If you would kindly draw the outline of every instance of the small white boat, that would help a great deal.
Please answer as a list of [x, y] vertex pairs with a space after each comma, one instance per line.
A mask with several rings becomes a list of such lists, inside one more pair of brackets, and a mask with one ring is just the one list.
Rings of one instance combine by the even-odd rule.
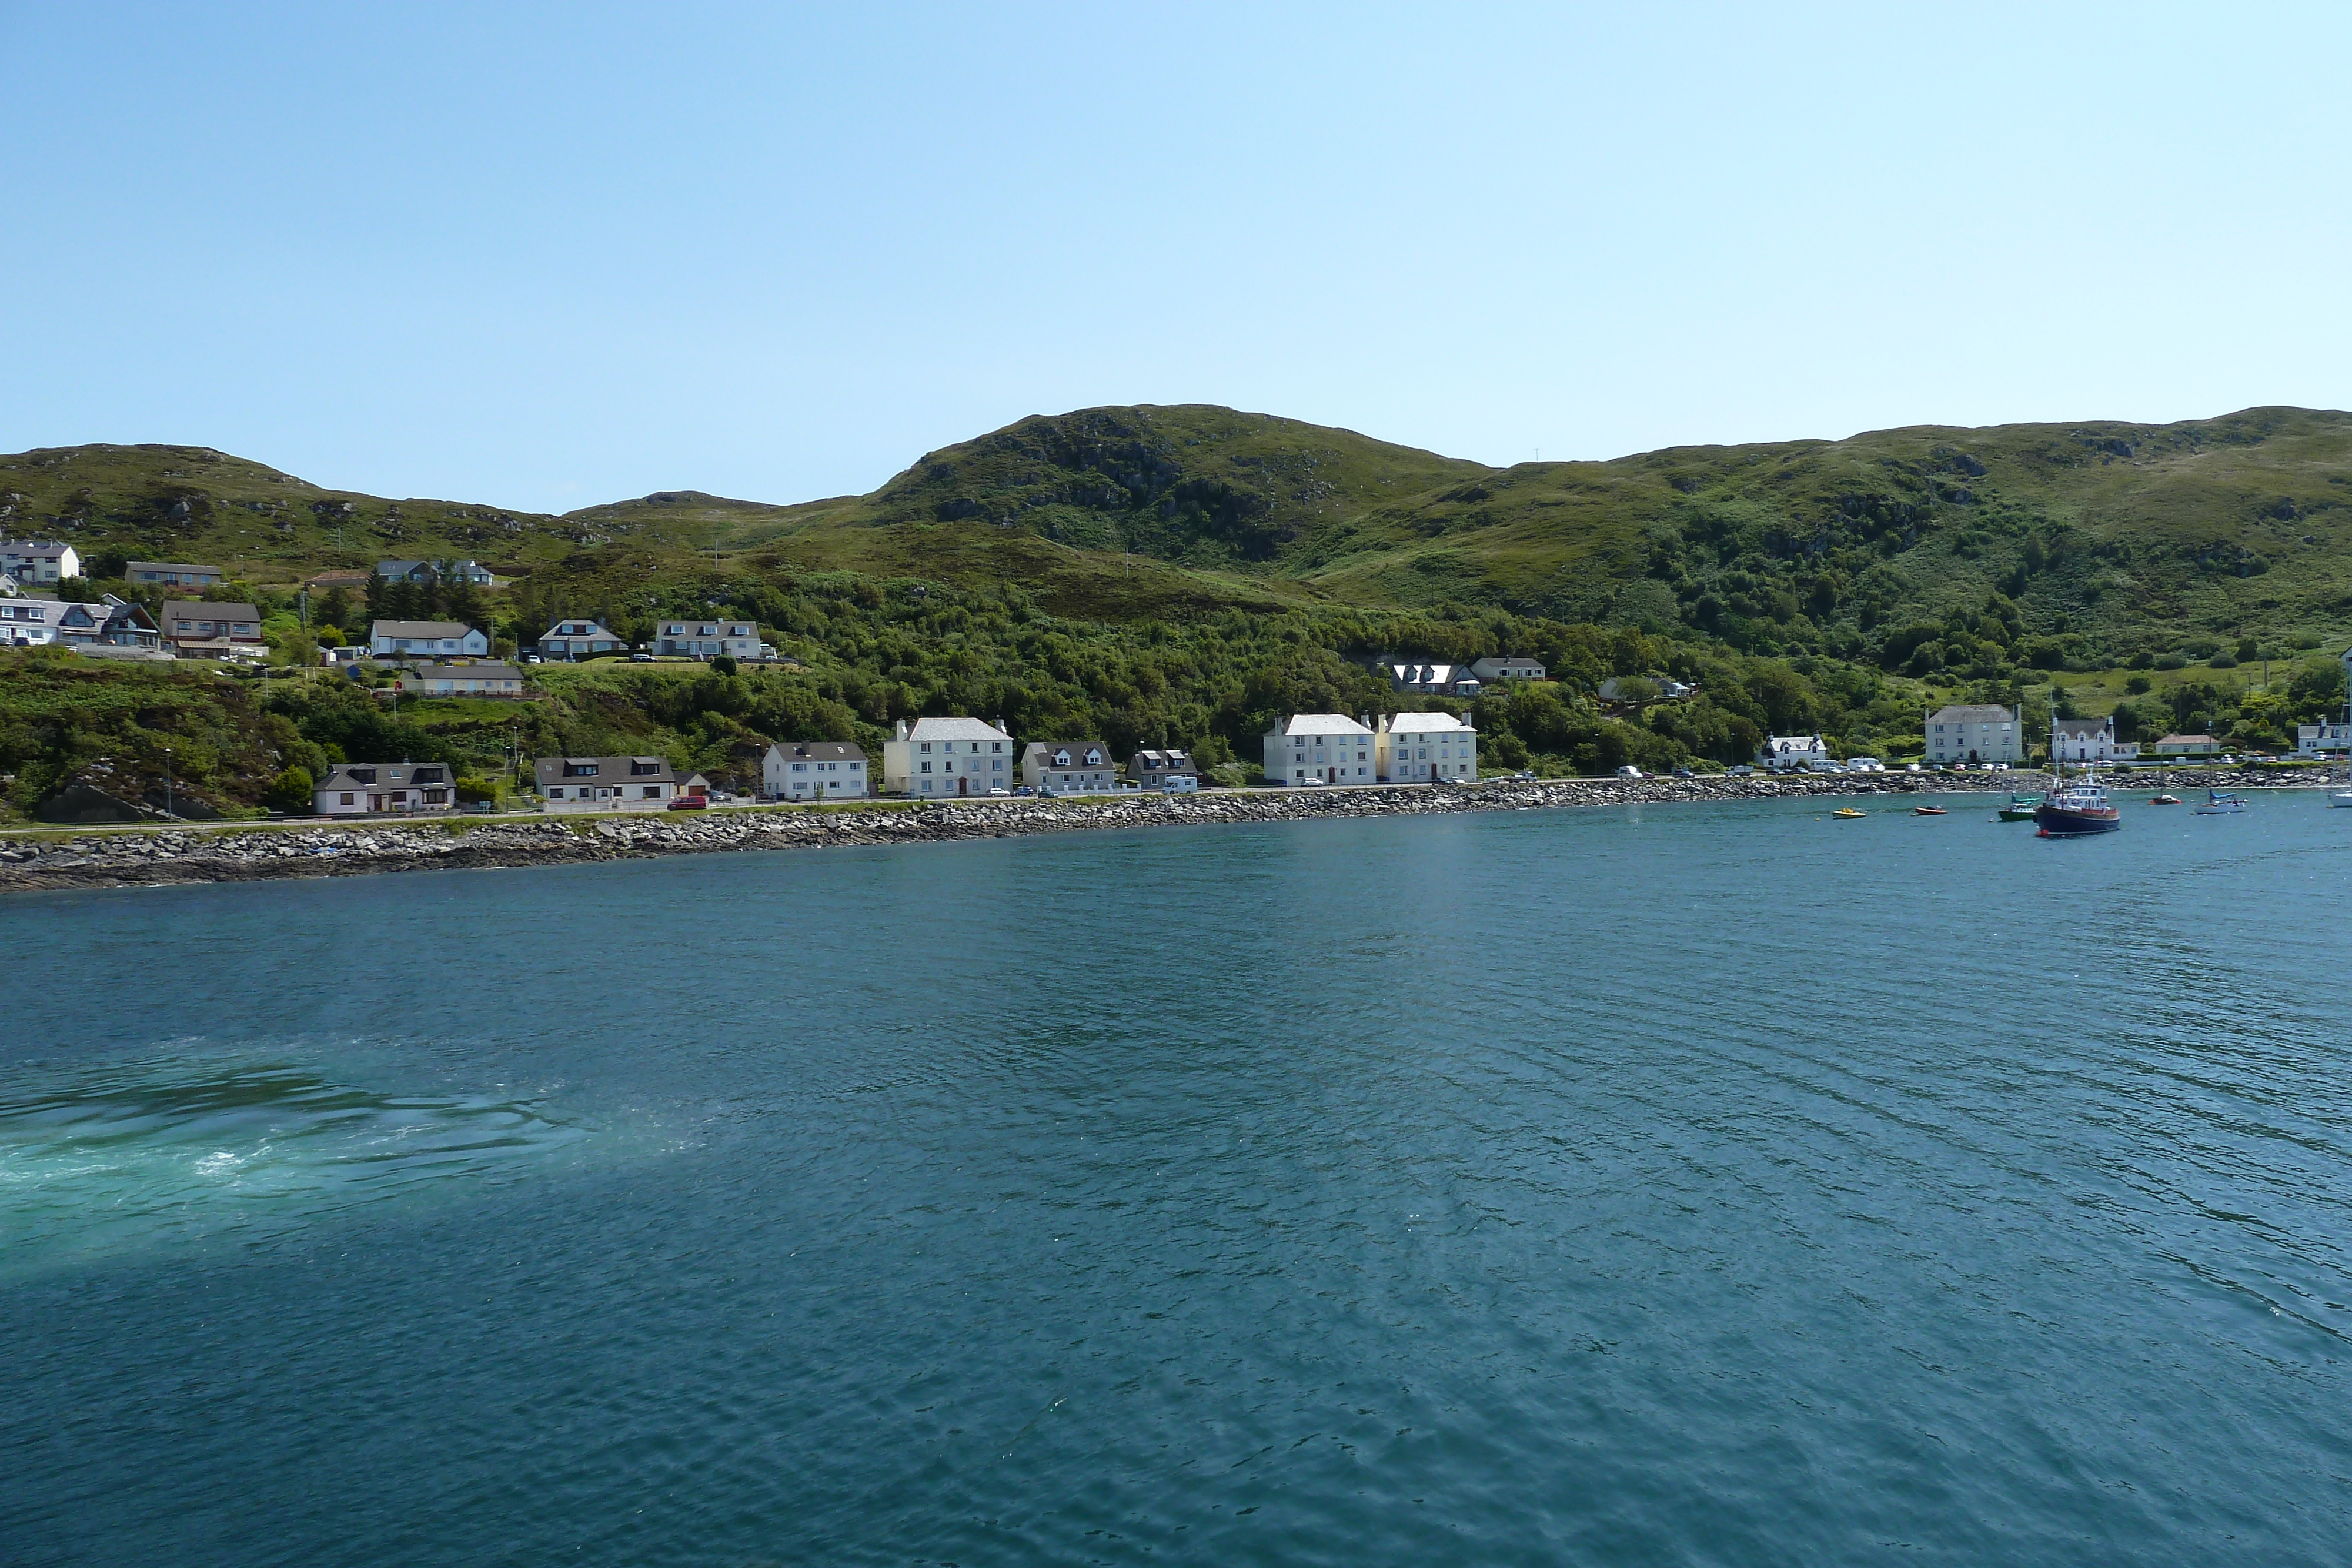
[[2332, 808], [2346, 808], [2352, 809], [2352, 790], [2341, 790], [2331, 794], [2329, 803]]
[[2221, 795], [2209, 788], [2207, 801], [2192, 808], [2193, 814], [2204, 815], [2237, 813], [2243, 810], [2248, 803], [2244, 797], [2236, 794]]

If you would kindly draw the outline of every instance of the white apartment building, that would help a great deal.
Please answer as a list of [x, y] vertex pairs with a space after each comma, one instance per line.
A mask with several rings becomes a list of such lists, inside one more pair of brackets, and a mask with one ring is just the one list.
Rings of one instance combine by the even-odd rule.
[[1476, 733], [1471, 725], [1449, 713], [1402, 713], [1379, 717], [1375, 732], [1376, 778], [1384, 782], [1476, 781]]
[[1758, 764], [1771, 772], [1809, 768], [1826, 764], [1831, 758], [1824, 737], [1819, 734], [1791, 736], [1769, 736], [1758, 753]]
[[1930, 764], [1963, 764], [2019, 763], [2024, 759], [2021, 711], [1985, 705], [1949, 705], [1926, 716], [1926, 760]]
[[759, 638], [756, 622], [721, 619], [703, 620], [662, 620], [656, 626], [653, 652], [658, 655], [708, 659], [722, 655], [755, 662], [763, 658], [768, 651]]
[[2115, 722], [2112, 716], [2102, 719], [2053, 719], [2050, 755], [2054, 762], [2098, 764], [2129, 760], [2137, 758], [2139, 747], [2137, 743], [2118, 743], [2115, 738]]
[[1021, 760], [1021, 778], [1024, 785], [1063, 792], [1108, 793], [1118, 789], [1118, 768], [1107, 747], [1097, 741], [1071, 741], [1064, 742], [1031, 742], [1025, 747]]
[[453, 622], [418, 622], [378, 620], [372, 623], [370, 649], [376, 657], [420, 657], [485, 656], [488, 651], [488, 638], [483, 631]]
[[53, 585], [67, 578], [76, 578], [83, 576], [82, 562], [73, 546], [56, 541], [36, 540], [13, 541], [0, 540], [0, 574], [5, 574], [23, 586]]
[[1304, 714], [1281, 716], [1264, 737], [1263, 769], [1267, 783], [1292, 786], [1305, 785], [1310, 779], [1328, 784], [1370, 784], [1377, 781], [1376, 741], [1371, 721], [1334, 714]]
[[771, 798], [788, 800], [864, 798], [870, 792], [867, 759], [860, 746], [846, 742], [810, 741], [772, 744], [762, 760], [762, 793]]
[[1013, 741], [1001, 727], [974, 717], [921, 717], [910, 725], [902, 719], [895, 725], [893, 737], [885, 743], [884, 792], [907, 795], [918, 800], [988, 795], [993, 789], [1010, 791], [1013, 781]]

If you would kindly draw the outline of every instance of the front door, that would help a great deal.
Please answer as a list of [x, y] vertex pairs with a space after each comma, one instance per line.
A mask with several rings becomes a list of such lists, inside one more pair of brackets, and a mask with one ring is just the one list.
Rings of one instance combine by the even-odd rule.
[[969, 779], [963, 776], [959, 776], [957, 780], [959, 797], [968, 795], [969, 791]]

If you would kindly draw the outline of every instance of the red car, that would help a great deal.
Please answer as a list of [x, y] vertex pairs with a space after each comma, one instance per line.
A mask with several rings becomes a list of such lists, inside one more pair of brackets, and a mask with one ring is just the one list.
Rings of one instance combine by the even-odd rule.
[[674, 799], [668, 802], [667, 809], [671, 810], [687, 810], [706, 809], [709, 803], [706, 798], [698, 795], [685, 795]]

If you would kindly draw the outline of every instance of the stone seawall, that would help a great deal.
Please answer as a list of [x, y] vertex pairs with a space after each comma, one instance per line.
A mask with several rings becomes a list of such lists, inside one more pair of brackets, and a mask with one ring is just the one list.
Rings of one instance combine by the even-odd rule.
[[985, 800], [948, 804], [721, 809], [689, 814], [460, 819], [436, 821], [92, 832], [64, 839], [0, 838], [0, 893], [364, 874], [419, 869], [538, 865], [729, 851], [940, 841], [1056, 831], [1678, 801], [1798, 797], [1849, 797], [2040, 789], [2050, 782], [2042, 773], [1666, 779], [1499, 780], [1471, 786], [1213, 792], [1192, 796], [1126, 795], [1108, 800]]

